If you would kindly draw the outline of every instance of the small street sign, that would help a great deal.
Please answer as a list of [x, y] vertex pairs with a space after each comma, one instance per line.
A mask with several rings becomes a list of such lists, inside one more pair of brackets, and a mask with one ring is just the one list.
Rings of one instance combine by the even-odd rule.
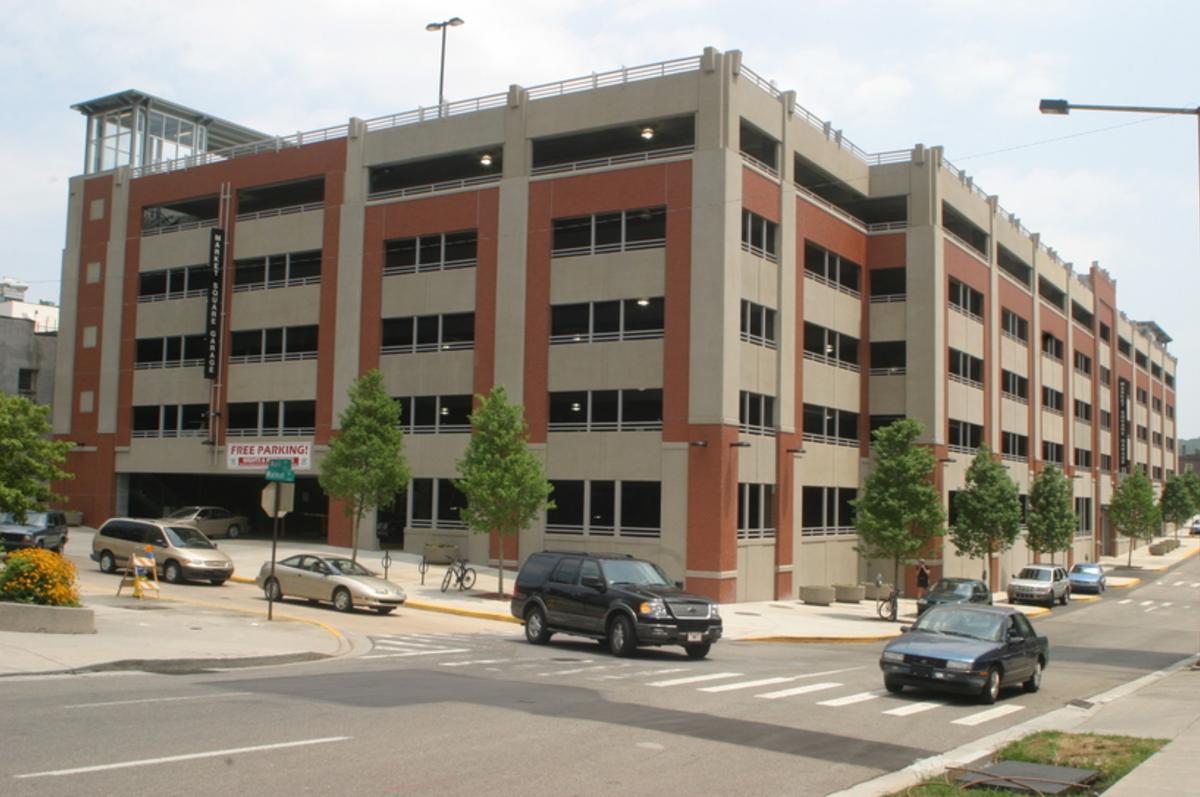
[[290, 459], [270, 459], [265, 479], [269, 482], [279, 482], [294, 483], [295, 479], [295, 475], [292, 469], [292, 464]]

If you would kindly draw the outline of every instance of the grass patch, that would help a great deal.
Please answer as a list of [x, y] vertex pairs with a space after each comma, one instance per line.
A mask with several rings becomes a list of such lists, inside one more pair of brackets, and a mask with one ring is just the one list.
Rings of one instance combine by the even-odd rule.
[[[1100, 774], [1091, 787], [1095, 793], [1102, 793], [1166, 744], [1166, 740], [1091, 734], [1074, 734], [1055, 731], [1037, 732], [1007, 745], [995, 753], [995, 761], [1018, 761], [1098, 770]], [[965, 789], [954, 784], [958, 773], [948, 773], [937, 778], [896, 793], [891, 797], [975, 797], [1028, 794], [1005, 789]]]

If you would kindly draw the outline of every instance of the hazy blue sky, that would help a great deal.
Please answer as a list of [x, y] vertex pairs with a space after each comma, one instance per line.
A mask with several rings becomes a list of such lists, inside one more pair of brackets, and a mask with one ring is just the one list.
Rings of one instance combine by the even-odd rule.
[[1170, 349], [1179, 359], [1179, 437], [1200, 437], [1200, 338], [1189, 328], [1200, 287], [1197, 119], [1086, 112], [1052, 118], [1036, 112], [1039, 97], [1063, 97], [1075, 102], [1196, 107], [1200, 4], [1185, 2], [930, 0], [926, 2], [716, 2], [671, 0], [406, 2], [401, 0], [255, 2], [215, 0], [191, 6], [110, 0], [99, 3], [7, 1], [0, 19], [0, 66], [9, 77], [2, 92], [9, 109], [0, 125], [6, 187], [0, 195], [0, 221], [10, 251], [0, 271], [31, 284], [30, 299], [58, 300], [67, 179], [82, 171], [84, 120], [69, 105], [130, 87], [143, 90], [276, 135], [436, 104], [439, 35], [424, 31], [425, 23], [458, 15], [467, 23], [449, 32], [445, 94], [458, 99], [615, 68], [698, 54], [705, 45], [744, 51], [744, 63], [785, 89], [796, 89], [799, 102], [869, 151], [944, 144], [947, 156], [1082, 272], [1096, 259], [1118, 280], [1118, 304], [1131, 318], [1156, 320], [1175, 340]]

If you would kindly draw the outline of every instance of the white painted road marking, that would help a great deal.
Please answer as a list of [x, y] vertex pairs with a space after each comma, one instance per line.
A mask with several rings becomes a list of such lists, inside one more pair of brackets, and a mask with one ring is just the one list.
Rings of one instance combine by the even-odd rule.
[[743, 673], [735, 672], [724, 672], [704, 675], [673, 679], [648, 683], [646, 686], [657, 687], [664, 687], [688, 684], [727, 678], [740, 677]]
[[1163, 602], [1161, 606], [1161, 608], [1167, 608], [1173, 605], [1173, 603], [1171, 602]]
[[697, 691], [714, 693], [737, 690], [755, 687], [789, 682], [794, 680], [799, 676], [793, 676], [789, 677], [776, 677], [744, 682], [738, 682], [716, 686], [706, 687], [699, 688]]
[[449, 667], [455, 667], [473, 665], [480, 665], [502, 663], [512, 661], [509, 659], [485, 659], [483, 660], [477, 660], [450, 662], [445, 662], [439, 663], [440, 666]]
[[955, 720], [951, 723], [966, 726], [974, 726], [1022, 710], [1024, 706], [1016, 705], [1002, 705]]
[[1143, 600], [1145, 601], [1141, 601], [1140, 606], [1147, 606], [1152, 604], [1154, 602], [1151, 600]]
[[249, 692], [226, 692], [212, 694], [189, 696], [133, 699], [128, 700], [66, 705], [62, 708], [69, 709], [101, 707], [106, 707], [147, 703], [170, 702], [197, 700], [212, 700], [220, 698], [251, 695]]
[[863, 702], [877, 698], [887, 693], [886, 690], [878, 690], [859, 693], [841, 698], [818, 702], [817, 705], [823, 706], [838, 707]]
[[470, 648], [451, 648], [449, 649], [423, 650], [417, 650], [406, 652], [397, 653], [377, 654], [366, 655], [361, 657], [363, 659], [370, 659], [408, 657], [426, 655], [431, 655], [446, 654], [464, 652], [471, 652]]
[[942, 707], [943, 703], [930, 701], [913, 703], [893, 709], [882, 712], [884, 714], [894, 716], [906, 716]]
[[568, 675], [586, 672], [608, 669], [608, 665], [600, 665], [596, 666], [578, 668], [538, 673], [538, 677], [543, 677], [559, 675]]
[[1132, 602], [1132, 599], [1123, 599], [1118, 602], [1119, 605], [1123, 605], [1128, 604]]
[[806, 693], [825, 690], [842, 686], [842, 683], [828, 682], [823, 682], [784, 690], [756, 695], [757, 698], [770, 699], [778, 699]]
[[145, 766], [254, 752], [258, 752], [345, 741], [353, 738], [348, 736], [336, 736], [289, 742], [228, 749], [148, 759], [134, 760], [108, 764], [16, 775], [15, 779], [27, 779], [45, 777], [62, 776]]

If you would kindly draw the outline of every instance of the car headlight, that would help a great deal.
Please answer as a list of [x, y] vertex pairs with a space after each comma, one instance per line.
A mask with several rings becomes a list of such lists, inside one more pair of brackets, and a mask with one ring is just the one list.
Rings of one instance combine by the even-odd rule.
[[897, 652], [885, 650], [882, 654], [881, 659], [882, 661], [894, 663], [902, 663], [904, 659], [904, 654]]
[[946, 662], [946, 670], [964, 672], [972, 670], [972, 662], [958, 661], [951, 660]]
[[649, 600], [642, 602], [639, 607], [639, 614], [655, 619], [664, 619], [669, 617], [665, 603], [660, 599]]
[[710, 604], [710, 617], [715, 618], [720, 618], [719, 609], [718, 604]]

